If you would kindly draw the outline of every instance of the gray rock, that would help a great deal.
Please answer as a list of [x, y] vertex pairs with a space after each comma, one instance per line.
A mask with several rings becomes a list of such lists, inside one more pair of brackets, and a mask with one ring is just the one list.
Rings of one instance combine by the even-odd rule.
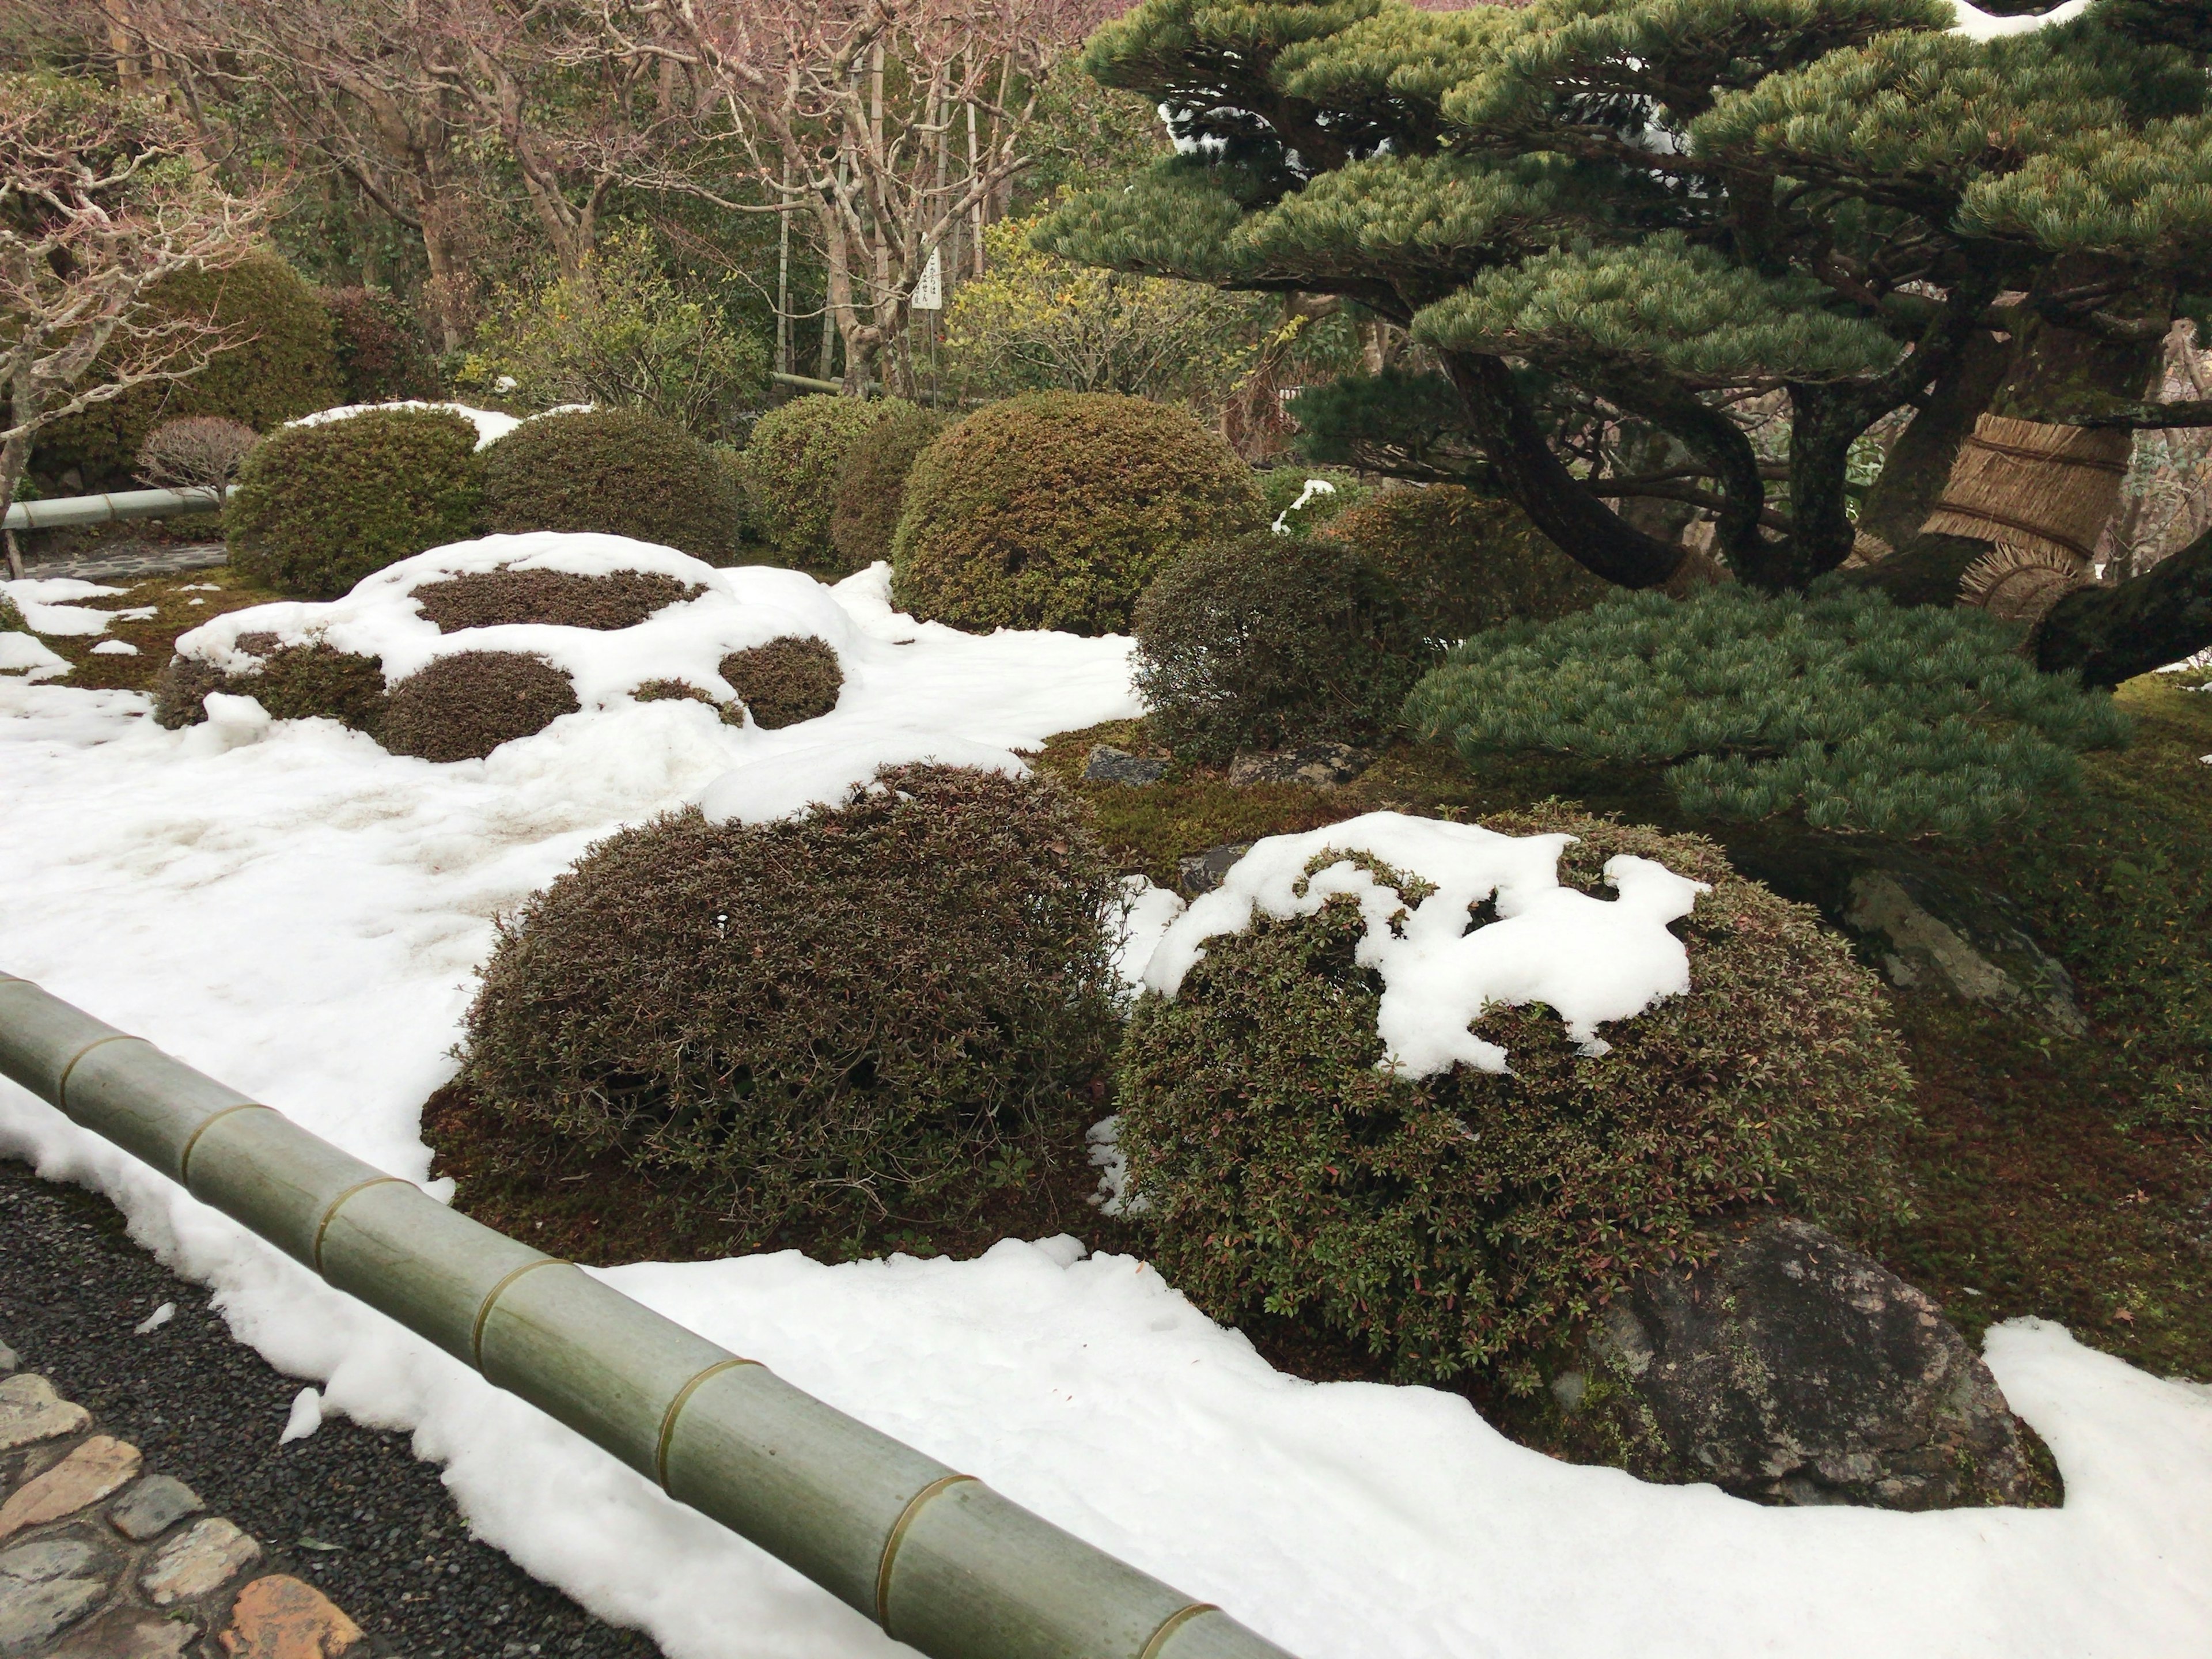
[[1230, 784], [1239, 787], [1267, 782], [1294, 782], [1327, 789], [1353, 780], [1370, 766], [1376, 757], [1372, 752], [1340, 743], [1309, 744], [1286, 750], [1240, 754], [1233, 759], [1226, 778]]
[[191, 1620], [161, 1616], [139, 1609], [118, 1608], [98, 1616], [79, 1626], [47, 1656], [47, 1659], [179, 1659], [199, 1632], [199, 1626]]
[[1085, 782], [1107, 782], [1142, 787], [1159, 781], [1170, 763], [1165, 758], [1141, 757], [1118, 748], [1103, 744], [1092, 747], [1083, 775]]
[[1221, 844], [1201, 853], [1183, 855], [1177, 860], [1178, 884], [1185, 896], [1194, 898], [1219, 887], [1231, 867], [1255, 844], [1249, 842]]
[[90, 1416], [81, 1406], [59, 1399], [48, 1379], [33, 1373], [17, 1373], [0, 1381], [0, 1451], [41, 1441], [54, 1439], [76, 1433], [89, 1425]]
[[14, 1579], [0, 1579], [0, 1659], [15, 1659], [34, 1651], [105, 1601], [109, 1589], [106, 1581], [98, 1578], [69, 1577], [33, 1583]]
[[100, 1553], [93, 1545], [83, 1539], [64, 1536], [37, 1540], [0, 1552], [0, 1588], [42, 1583], [81, 1573]]
[[158, 1474], [142, 1480], [110, 1509], [109, 1520], [125, 1537], [141, 1542], [156, 1535], [183, 1517], [204, 1511], [205, 1504], [190, 1488], [173, 1477]]
[[0, 1375], [10, 1374], [18, 1368], [20, 1362], [17, 1353], [3, 1340], [0, 1340]]
[[197, 1598], [217, 1588], [262, 1554], [258, 1543], [224, 1518], [204, 1518], [159, 1547], [142, 1571], [140, 1583], [149, 1600], [159, 1607]]
[[1588, 1335], [1593, 1378], [1589, 1388], [1553, 1382], [1555, 1396], [1612, 1413], [1638, 1473], [1659, 1479], [1711, 1481], [1741, 1497], [1778, 1504], [1859, 1504], [1907, 1510], [2030, 1501], [2035, 1486], [2014, 1418], [1989, 1370], [1927, 1296], [1815, 1226], [1781, 1218], [1725, 1247], [1706, 1267], [1651, 1275], [1607, 1308]]
[[1949, 878], [1902, 869], [1877, 868], [1861, 872], [1851, 878], [1843, 917], [1845, 926], [1868, 939], [1891, 982], [1902, 987], [1925, 987], [2039, 1019], [2072, 1036], [2085, 1034], [2088, 1027], [2066, 969], [2039, 946], [2003, 900]]

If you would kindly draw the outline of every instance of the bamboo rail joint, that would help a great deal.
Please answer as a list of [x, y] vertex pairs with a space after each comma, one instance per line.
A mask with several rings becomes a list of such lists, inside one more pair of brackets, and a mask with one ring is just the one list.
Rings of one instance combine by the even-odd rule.
[[564, 1262], [479, 1224], [136, 1037], [113, 1030], [24, 979], [0, 973], [0, 1073], [150, 1165], [347, 1292], [396, 1320], [596, 1443], [683, 1501], [776, 1556], [904, 1642], [939, 1659], [1291, 1659], [1289, 1655], [1228, 1617], [1048, 1523], [990, 1489], [787, 1384], [763, 1364], [730, 1353]]

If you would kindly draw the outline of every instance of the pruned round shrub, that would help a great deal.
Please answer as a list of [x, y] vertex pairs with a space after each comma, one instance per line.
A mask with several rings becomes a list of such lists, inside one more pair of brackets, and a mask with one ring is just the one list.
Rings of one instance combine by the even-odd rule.
[[222, 488], [232, 483], [258, 435], [244, 423], [220, 416], [189, 416], [161, 422], [149, 431], [139, 449], [136, 462], [137, 476], [150, 487], [179, 489]]
[[443, 395], [437, 364], [418, 321], [405, 303], [387, 290], [356, 287], [323, 289], [320, 297], [331, 320], [335, 361], [343, 386], [342, 401], [351, 405], [410, 400], [435, 401]]
[[835, 650], [817, 637], [787, 635], [757, 647], [727, 654], [718, 670], [749, 711], [754, 724], [764, 729], [776, 729], [827, 714], [836, 706], [843, 682], [842, 670]]
[[2124, 744], [2130, 726], [2106, 694], [2086, 692], [2073, 676], [2043, 675], [2016, 653], [2018, 629], [1974, 609], [1893, 606], [1879, 592], [1831, 586], [1808, 595], [1765, 596], [1727, 584], [1678, 601], [1656, 592], [1621, 592], [1594, 609], [1547, 623], [1520, 621], [1470, 637], [1420, 683], [1407, 702], [1407, 719], [1425, 736], [1451, 744], [1472, 761], [1492, 751], [1539, 750], [1658, 766], [1688, 813], [1748, 820], [1798, 812], [1813, 829], [1900, 836], [1984, 835], [2081, 784], [2077, 750]]
[[594, 574], [503, 567], [496, 570], [460, 574], [423, 583], [411, 591], [421, 614], [443, 632], [511, 624], [548, 624], [607, 631], [638, 625], [665, 607], [689, 599], [702, 590], [673, 576], [657, 572], [614, 571]]
[[714, 824], [690, 809], [611, 836], [506, 921], [468, 1017], [465, 1078], [491, 1109], [516, 1124], [592, 1150], [616, 1149], [635, 1167], [708, 1178], [738, 1222], [760, 1235], [797, 1212], [867, 1214], [927, 1204], [964, 1213], [979, 1195], [978, 1172], [993, 1149], [1073, 1132], [1114, 1032], [1111, 904], [1117, 884], [1071, 802], [1044, 780], [916, 765], [885, 770], [838, 805], [766, 825]]
[[1092, 635], [1127, 630], [1135, 599], [1166, 564], [1193, 547], [1262, 527], [1264, 504], [1249, 469], [1223, 441], [1181, 410], [1119, 395], [1048, 392], [1024, 395], [975, 410], [924, 451], [908, 477], [905, 508], [894, 550], [894, 602], [916, 617], [981, 632], [1000, 627], [1060, 629]]
[[896, 403], [848, 456], [836, 483], [828, 531], [840, 574], [851, 574], [890, 558], [895, 533], [902, 512], [906, 481], [918, 456], [944, 428], [944, 419], [932, 410]]
[[1357, 475], [1341, 469], [1279, 465], [1255, 473], [1271, 529], [1295, 537], [1309, 536], [1373, 496], [1374, 488], [1360, 482]]
[[1455, 486], [1388, 489], [1344, 512], [1318, 533], [1356, 549], [1398, 586], [1429, 636], [1450, 643], [1516, 618], [1548, 620], [1589, 609], [1615, 590], [1545, 538], [1516, 506]]
[[841, 556], [831, 538], [831, 522], [846, 465], [886, 418], [905, 419], [915, 407], [900, 399], [866, 400], [826, 395], [802, 396], [764, 414], [753, 427], [742, 461], [749, 512], [756, 530], [786, 565], [824, 574], [841, 571]]
[[191, 416], [216, 416], [265, 433], [289, 420], [343, 402], [329, 316], [314, 289], [273, 254], [256, 254], [222, 268], [184, 270], [161, 280], [149, 295], [147, 321], [156, 325], [165, 319], [190, 319], [234, 332], [239, 343], [214, 356], [202, 372], [180, 380], [143, 384], [48, 426], [38, 435], [33, 464], [48, 478], [76, 468], [88, 489], [122, 484], [150, 430], [162, 421]]
[[233, 566], [259, 584], [304, 599], [334, 599], [376, 570], [428, 550], [470, 538], [477, 532], [482, 507], [482, 470], [474, 425], [450, 410], [376, 410], [335, 422], [282, 428], [264, 437], [248, 455], [224, 507], [224, 525]]
[[548, 415], [526, 422], [485, 452], [485, 513], [489, 527], [496, 533], [540, 531], [603, 532], [665, 545], [714, 564], [728, 564], [735, 556], [741, 501], [726, 465], [705, 444], [684, 428], [639, 410], [617, 409]]
[[468, 651], [440, 657], [390, 687], [379, 736], [390, 752], [444, 763], [485, 757], [501, 744], [537, 733], [561, 716], [578, 711], [580, 706], [568, 675], [537, 655], [512, 652]]
[[173, 656], [156, 684], [155, 719], [167, 728], [178, 729], [205, 720], [204, 698], [210, 691], [252, 697], [276, 720], [326, 718], [374, 735], [379, 732], [387, 696], [379, 659], [339, 650], [321, 641], [290, 647], [281, 646], [274, 635], [240, 635], [238, 648], [263, 659], [257, 669], [233, 673], [197, 659]]
[[[1580, 837], [1559, 859], [1560, 883], [1595, 894], [1609, 858], [1631, 854], [1712, 885], [1674, 930], [1686, 946], [1691, 989], [1602, 1028], [1610, 1051], [1587, 1057], [1547, 1006], [1492, 1006], [1469, 1029], [1507, 1050], [1511, 1070], [1498, 1074], [1463, 1064], [1416, 1079], [1380, 1069], [1379, 981], [1358, 958], [1365, 922], [1350, 895], [1290, 921], [1257, 915], [1246, 933], [1212, 939], [1171, 1000], [1149, 993], [1135, 1006], [1121, 1060], [1119, 1149], [1128, 1161], [1127, 1195], [1150, 1219], [1152, 1261], [1201, 1308], [1224, 1322], [1273, 1316], [1365, 1346], [1401, 1381], [1446, 1381], [1480, 1370], [1518, 1389], [1534, 1381], [1534, 1358], [1644, 1269], [1695, 1251], [1723, 1219], [1777, 1203], [1864, 1238], [1901, 1213], [1892, 1145], [1910, 1118], [1909, 1081], [1878, 980], [1807, 908], [1735, 873], [1714, 844], [1550, 807], [1486, 821], [1509, 835], [1566, 832]], [[1412, 906], [1424, 895], [1407, 877], [1370, 866]]]
[[1151, 732], [1179, 755], [1218, 764], [1241, 750], [1274, 750], [1316, 740], [1370, 744], [1395, 731], [1404, 699], [1433, 656], [1423, 634], [1395, 587], [1346, 545], [1261, 532], [1190, 553], [1162, 573], [1136, 605], [1133, 679], [1151, 708]]

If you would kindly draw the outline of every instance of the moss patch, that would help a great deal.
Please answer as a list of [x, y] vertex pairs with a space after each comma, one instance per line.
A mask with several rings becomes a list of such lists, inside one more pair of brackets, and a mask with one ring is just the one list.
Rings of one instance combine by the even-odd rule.
[[[44, 644], [71, 664], [70, 672], [45, 683], [80, 689], [122, 690], [153, 693], [173, 652], [177, 637], [222, 613], [279, 600], [283, 596], [225, 567], [107, 585], [127, 587], [123, 593], [69, 602], [75, 608], [114, 612], [152, 607], [153, 616], [112, 623], [103, 635], [39, 636]], [[95, 653], [92, 647], [111, 639], [137, 647], [137, 654]]]

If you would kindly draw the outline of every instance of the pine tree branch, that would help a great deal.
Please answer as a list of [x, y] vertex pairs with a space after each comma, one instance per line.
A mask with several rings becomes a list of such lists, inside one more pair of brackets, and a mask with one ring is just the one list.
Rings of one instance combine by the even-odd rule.
[[2061, 413], [2044, 416], [2049, 423], [2092, 429], [2151, 430], [2212, 426], [2212, 399], [2124, 404], [2110, 410], [2072, 415]]

